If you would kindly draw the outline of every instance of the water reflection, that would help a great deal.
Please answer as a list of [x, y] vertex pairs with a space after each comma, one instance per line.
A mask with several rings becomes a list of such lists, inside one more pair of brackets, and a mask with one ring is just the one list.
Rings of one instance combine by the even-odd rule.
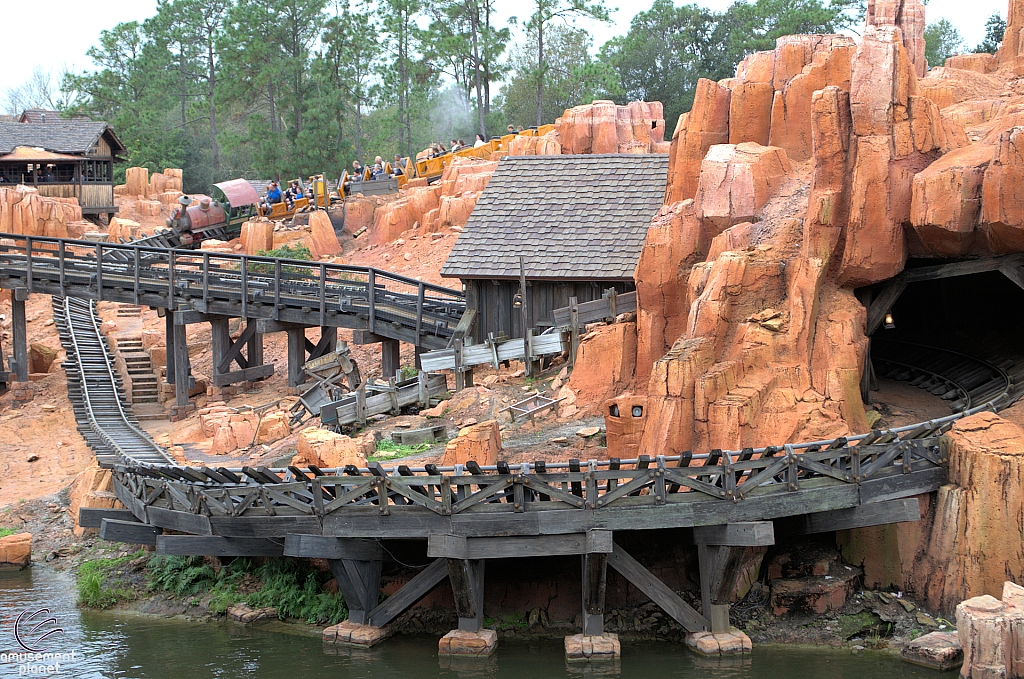
[[[369, 650], [322, 646], [320, 638], [295, 627], [275, 624], [251, 629], [228, 623], [209, 624], [82, 611], [75, 607], [74, 583], [68, 576], [43, 568], [21, 572], [0, 572], [0, 651], [14, 650], [13, 620], [24, 608], [48, 606], [65, 631], [53, 650], [75, 651], [77, 661], [59, 676], [81, 679], [344, 679], [595, 679], [657, 676], [661, 679], [820, 679], [926, 679], [940, 675], [879, 655], [853, 656], [846, 652], [811, 652], [786, 649], [756, 649], [752, 658], [702, 659], [676, 644], [645, 644], [625, 642], [621, 660], [590, 663], [567, 663], [561, 641], [500, 642], [496, 654], [486, 659], [438, 658], [436, 637], [395, 637]], [[0, 678], [19, 677], [17, 665], [0, 664]]]

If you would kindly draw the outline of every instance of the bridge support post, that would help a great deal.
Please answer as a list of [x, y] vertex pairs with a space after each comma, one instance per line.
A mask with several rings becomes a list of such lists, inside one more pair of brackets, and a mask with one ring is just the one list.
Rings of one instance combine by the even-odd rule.
[[224, 359], [232, 345], [230, 334], [228, 317], [218, 317], [210, 320], [211, 339], [212, 378], [214, 386], [218, 384], [218, 378], [222, 373], [222, 368], [221, 363]]
[[401, 367], [400, 350], [400, 344], [398, 340], [384, 338], [381, 343], [382, 373], [383, 379], [387, 380], [395, 376]]
[[15, 381], [25, 383], [29, 381], [29, 357], [27, 339], [27, 329], [25, 301], [28, 297], [27, 289], [18, 288], [13, 291], [12, 297], [12, 333], [13, 357], [11, 366]]
[[616, 634], [605, 634], [603, 615], [605, 604], [608, 558], [608, 553], [587, 553], [582, 556], [582, 580], [583, 588], [582, 633], [568, 636], [563, 640], [567, 661], [610, 660], [621, 657], [621, 646]]
[[590, 553], [582, 556], [583, 610], [583, 636], [600, 636], [604, 634], [603, 615], [606, 591], [608, 555], [604, 553]]
[[306, 341], [304, 328], [299, 327], [295, 328], [290, 328], [286, 330], [288, 345], [287, 351], [288, 361], [288, 387], [297, 387], [303, 384], [306, 380], [306, 375], [303, 369], [305, 362], [305, 347]]
[[447, 562], [449, 579], [451, 583], [457, 612], [459, 617], [458, 629], [449, 632], [439, 642], [439, 655], [486, 656], [493, 652], [497, 644], [497, 637], [495, 631], [483, 629], [484, 583], [484, 559], [456, 559], [448, 558]]
[[164, 313], [165, 325], [166, 367], [166, 382], [173, 385], [175, 382], [175, 363], [174, 340], [174, 316], [172, 311], [168, 310]]
[[[189, 393], [191, 385], [190, 362], [187, 344], [187, 326], [180, 324], [174, 324], [172, 335], [173, 339], [174, 367], [175, 405], [179, 410], [187, 409], [189, 405]], [[170, 347], [167, 353], [171, 353]]]
[[367, 625], [369, 613], [377, 606], [380, 595], [381, 560], [328, 559], [328, 563], [341, 591], [348, 609], [348, 622], [357, 625]]
[[[264, 352], [263, 335], [257, 331], [252, 333], [247, 342], [248, 362], [250, 366], [260, 366], [264, 364]], [[250, 323], [255, 325], [255, 321], [247, 318], [246, 323], [247, 330]]]

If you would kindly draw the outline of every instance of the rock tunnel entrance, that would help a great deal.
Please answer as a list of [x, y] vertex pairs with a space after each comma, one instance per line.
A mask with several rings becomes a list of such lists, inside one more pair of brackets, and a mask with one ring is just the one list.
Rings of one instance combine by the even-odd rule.
[[882, 415], [882, 426], [895, 426], [941, 417], [997, 399], [1024, 379], [1024, 276], [1016, 258], [993, 258], [986, 260], [937, 264], [933, 261], [911, 260], [904, 272], [892, 280], [857, 292], [868, 305], [868, 330], [871, 342], [862, 388], [864, 399]]

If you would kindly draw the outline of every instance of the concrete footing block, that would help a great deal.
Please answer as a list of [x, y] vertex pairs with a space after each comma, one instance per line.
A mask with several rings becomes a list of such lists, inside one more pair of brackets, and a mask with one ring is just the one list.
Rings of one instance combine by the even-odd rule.
[[746, 634], [733, 627], [728, 633], [713, 634], [709, 632], [699, 632], [687, 634], [686, 645], [697, 653], [707, 656], [738, 655], [752, 652], [752, 642]]
[[497, 635], [494, 630], [483, 629], [478, 632], [473, 632], [453, 630], [440, 639], [438, 647], [440, 655], [463, 656], [487, 656], [494, 652], [497, 645]]
[[347, 621], [324, 629], [322, 636], [324, 643], [336, 644], [368, 648], [382, 642], [390, 636], [390, 631], [386, 628], [358, 624]]
[[613, 633], [609, 633], [599, 636], [589, 636], [578, 634], [565, 637], [564, 641], [566, 657], [568, 661], [612, 660], [621, 657], [621, 646], [617, 635]]

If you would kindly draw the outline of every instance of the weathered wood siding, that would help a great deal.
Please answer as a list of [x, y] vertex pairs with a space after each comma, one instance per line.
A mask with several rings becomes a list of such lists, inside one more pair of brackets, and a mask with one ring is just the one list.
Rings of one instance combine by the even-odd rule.
[[111, 156], [111, 149], [109, 144], [103, 136], [100, 136], [99, 140], [92, 150], [87, 154], [90, 156], [103, 157], [107, 157]]
[[114, 206], [113, 184], [92, 183], [94, 184], [85, 183], [81, 186], [82, 193], [79, 201], [84, 210], [97, 207], [104, 208]]
[[[490, 332], [496, 336], [503, 334], [511, 338], [524, 336], [521, 309], [514, 308], [514, 299], [519, 290], [519, 282], [506, 280], [467, 280], [467, 289], [473, 286], [478, 306], [478, 317], [473, 334], [475, 341], [482, 341]], [[571, 297], [576, 297], [578, 302], [585, 302], [600, 298], [606, 290], [614, 287], [620, 293], [636, 290], [633, 283], [602, 281], [527, 281], [527, 301], [531, 324], [540, 332], [553, 324], [553, 310], [567, 306]]]
[[41, 196], [69, 198], [78, 197], [80, 205], [84, 211], [94, 208], [108, 208], [114, 205], [113, 185], [109, 184], [88, 183], [80, 186], [76, 184], [41, 184], [35, 185]]

